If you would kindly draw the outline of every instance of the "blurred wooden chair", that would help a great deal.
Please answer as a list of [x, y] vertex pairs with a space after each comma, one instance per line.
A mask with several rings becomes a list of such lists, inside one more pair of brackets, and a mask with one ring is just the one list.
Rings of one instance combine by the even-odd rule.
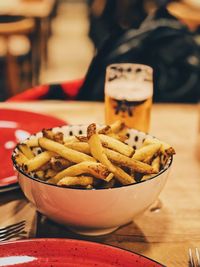
[[197, 29], [200, 25], [200, 3], [198, 6], [193, 5], [192, 2], [188, 1], [184, 0], [186, 1], [174, 2], [170, 3], [167, 7], [168, 10], [170, 14], [171, 14], [188, 26], [192, 31]]
[[38, 79], [38, 77], [34, 77], [34, 69], [36, 68], [34, 65], [34, 52], [37, 48], [35, 47], [34, 40], [35, 21], [31, 18], [27, 18], [14, 16], [0, 16], [0, 37], [5, 40], [6, 46], [6, 53], [5, 57], [6, 71], [5, 70], [6, 80], [7, 96], [9, 97], [15, 95], [21, 91], [20, 84], [20, 75], [21, 71], [20, 69], [22, 66], [18, 60], [21, 56], [30, 54], [29, 60], [30, 64], [29, 69], [32, 74], [31, 81], [32, 85], [34, 85], [34, 81]]
[[6, 87], [5, 81], [6, 82], [5, 78], [6, 74], [5, 69], [5, 62], [7, 50], [7, 46], [6, 42], [4, 38], [0, 37], [0, 100], [5, 100], [7, 96], [5, 89]]

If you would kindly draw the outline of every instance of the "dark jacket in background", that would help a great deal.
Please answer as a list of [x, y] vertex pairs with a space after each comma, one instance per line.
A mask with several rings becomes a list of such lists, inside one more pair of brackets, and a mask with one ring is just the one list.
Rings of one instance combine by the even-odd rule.
[[182, 24], [168, 13], [165, 8], [161, 8], [153, 15], [149, 15], [140, 26], [138, 29], [134, 29], [118, 30], [114, 32], [104, 41], [102, 46], [98, 50], [96, 55], [92, 61], [87, 73], [85, 81], [78, 95], [78, 100], [104, 100], [104, 84], [106, 67], [110, 64], [115, 63], [125, 63], [123, 62], [140, 63], [150, 65], [154, 70], [154, 101], [159, 102], [196, 102], [199, 97], [200, 71], [200, 50], [195, 40], [196, 34], [190, 32], [187, 27]]

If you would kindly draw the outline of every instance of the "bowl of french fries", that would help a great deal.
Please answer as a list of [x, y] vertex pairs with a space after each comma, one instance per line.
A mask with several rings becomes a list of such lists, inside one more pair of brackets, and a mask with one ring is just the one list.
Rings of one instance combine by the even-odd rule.
[[13, 152], [12, 158], [14, 166], [18, 174], [18, 181], [27, 199], [34, 204], [37, 210], [51, 219], [70, 228], [77, 233], [89, 235], [95, 235], [106, 234], [113, 231], [119, 227], [132, 221], [134, 217], [148, 208], [157, 198], [166, 182], [175, 151], [170, 145], [148, 134], [127, 128], [123, 123], [117, 121], [111, 125], [102, 126], [94, 123], [87, 125], [72, 125], [43, 130], [18, 144]]

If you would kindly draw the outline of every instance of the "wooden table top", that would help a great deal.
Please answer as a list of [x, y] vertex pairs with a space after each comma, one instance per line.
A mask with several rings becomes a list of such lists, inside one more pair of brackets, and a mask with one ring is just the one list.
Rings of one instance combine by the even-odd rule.
[[23, 16], [38, 17], [40, 18], [49, 16], [51, 12], [56, 0], [8, 0], [4, 1], [0, 1], [0, 15], [10, 15]]
[[[188, 248], [200, 247], [200, 162], [197, 156], [197, 138], [199, 118], [198, 117], [198, 110], [196, 105], [166, 104], [157, 104], [153, 106], [151, 128], [150, 133], [166, 141], [175, 147], [177, 153], [174, 158], [172, 169], [167, 184], [161, 193], [158, 201], [149, 209], [139, 217], [135, 218], [133, 223], [122, 227], [113, 233], [105, 236], [93, 237], [87, 237], [79, 236], [70, 232], [65, 228], [58, 225], [47, 219], [43, 218], [38, 225], [37, 237], [59, 237], [84, 239], [113, 245], [136, 252], [151, 258], [167, 266], [179, 267], [188, 266]], [[34, 103], [1, 103], [0, 107], [21, 109], [51, 114], [65, 120], [70, 123], [74, 124], [78, 123], [103, 122], [104, 118], [104, 109], [103, 104], [99, 103], [50, 101], [39, 101]], [[1, 214], [10, 214], [15, 217], [15, 211], [12, 206], [15, 200], [20, 205], [24, 206], [29, 205], [20, 191], [20, 190], [2, 194], [0, 200], [0, 208]], [[23, 212], [19, 215], [23, 218]]]

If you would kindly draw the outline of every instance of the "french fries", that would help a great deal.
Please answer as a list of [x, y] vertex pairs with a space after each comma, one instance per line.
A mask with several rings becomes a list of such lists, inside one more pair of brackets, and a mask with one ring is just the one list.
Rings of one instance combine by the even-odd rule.
[[65, 146], [74, 150], [84, 153], [88, 155], [91, 155], [90, 148], [89, 144], [85, 142], [73, 142], [69, 143], [65, 143]]
[[21, 166], [27, 162], [28, 162], [28, 159], [20, 150], [16, 156], [15, 154], [14, 161], [20, 166]]
[[68, 137], [64, 136], [63, 138], [64, 144], [73, 143], [79, 141], [77, 137], [75, 136], [66, 136]]
[[155, 171], [155, 173], [158, 173], [160, 170], [160, 166], [161, 160], [159, 156], [158, 155], [155, 159], [154, 157], [154, 161], [153, 159], [151, 166], [152, 164], [152, 166]]
[[141, 147], [135, 150], [129, 145], [124, 142], [128, 137], [127, 127], [118, 120], [114, 123], [106, 126], [99, 130], [94, 122], [87, 127], [87, 135], [66, 136], [61, 132], [57, 132], [50, 129], [43, 129], [41, 137], [32, 137], [17, 146], [16, 153], [13, 158], [16, 164], [25, 172], [37, 179], [60, 186], [66, 187], [92, 189], [101, 188], [109, 188], [136, 183], [142, 180], [150, 179], [154, 175], [160, 172], [166, 165], [169, 159], [175, 152], [173, 148], [168, 144], [157, 139], [151, 138], [145, 139]]
[[117, 140], [124, 142], [128, 138], [127, 135], [127, 128], [123, 122], [122, 124], [119, 120], [110, 125], [108, 125], [102, 128], [98, 131], [98, 134], [103, 134], [111, 137]]
[[160, 149], [163, 154], [165, 153], [171, 156], [171, 155], [175, 154], [175, 152], [174, 148], [165, 142], [159, 140], [154, 138], [148, 138], [144, 140], [143, 146], [144, 146], [152, 144], [159, 144], [161, 145], [161, 149]]
[[52, 130], [47, 129], [43, 129], [42, 132], [43, 133], [43, 137], [45, 137], [49, 139], [57, 142], [63, 144], [64, 142], [63, 138], [63, 134], [62, 132], [54, 133], [53, 134]]
[[33, 158], [25, 162], [22, 166], [22, 167], [25, 171], [29, 172], [37, 170], [45, 164], [50, 160], [53, 155], [54, 157], [54, 153], [53, 153], [49, 151], [46, 151], [39, 154]]
[[26, 158], [30, 159], [34, 158], [34, 154], [31, 149], [26, 145], [28, 144], [20, 144], [19, 143], [18, 148], [26, 157]]
[[34, 147], [38, 147], [39, 146], [38, 142], [38, 138], [34, 138], [36, 137], [29, 139], [27, 139], [25, 143], [29, 148]]
[[51, 169], [51, 165], [50, 162], [53, 157], [52, 155], [51, 159], [39, 168], [40, 170], [45, 172], [49, 169]]
[[98, 133], [99, 134], [108, 134], [112, 132], [111, 130], [111, 126], [107, 125], [106, 126], [99, 130]]
[[58, 173], [57, 174], [57, 175], [52, 178], [52, 182], [54, 183], [58, 183], [58, 181], [62, 178], [66, 176], [75, 176], [85, 174], [89, 174], [93, 175], [93, 176], [103, 180], [108, 181], [113, 177], [109, 176], [110, 172], [109, 171], [105, 166], [100, 163], [97, 163], [89, 161], [85, 161], [78, 164], [73, 165], [69, 167]]
[[105, 183], [100, 187], [104, 189], [113, 188], [115, 186], [116, 180], [117, 179], [112, 178], [114, 179], [112, 179], [108, 182]]
[[83, 186], [85, 187], [90, 185], [93, 184], [93, 178], [89, 176], [79, 176], [75, 177], [65, 177], [61, 179], [58, 183], [58, 185], [63, 186]]
[[127, 128], [124, 123], [123, 123], [119, 120], [117, 121], [116, 121], [112, 124], [110, 126], [113, 133], [118, 133], [125, 129], [127, 129]]
[[144, 146], [138, 149], [134, 154], [132, 158], [136, 160], [141, 161], [149, 162], [153, 157], [160, 149], [161, 148], [161, 144], [157, 143], [153, 144], [151, 144], [147, 146]]
[[119, 167], [115, 166], [116, 170], [114, 174], [117, 180], [123, 185], [133, 184], [135, 180], [134, 179], [134, 178], [127, 173], [122, 169]]
[[156, 169], [155, 169], [151, 166], [147, 164], [140, 161], [136, 160], [132, 158], [127, 157], [119, 153], [109, 149], [104, 148], [106, 156], [107, 154], [108, 159], [115, 163], [116, 164], [123, 166], [125, 166], [129, 167], [133, 170], [137, 172], [143, 173], [147, 173], [149, 174], [153, 173], [157, 173]]
[[40, 180], [45, 180], [45, 172], [41, 170], [37, 171], [36, 170], [34, 177], [37, 178], [42, 179]]
[[44, 177], [47, 181], [47, 179], [52, 179], [50, 178], [54, 176], [58, 173], [56, 171], [52, 169], [48, 169], [48, 171], [47, 169], [45, 173], [44, 171]]
[[126, 128], [127, 128], [124, 123], [121, 123], [120, 120], [115, 121], [113, 124], [110, 125], [107, 125], [98, 131], [99, 134], [109, 134], [111, 133], [116, 134], [125, 129]]
[[88, 145], [89, 143], [91, 153], [95, 159], [99, 160], [99, 162], [100, 162], [107, 167], [110, 172], [115, 173], [116, 171], [116, 169], [108, 159], [105, 153], [98, 134], [96, 132], [96, 125], [94, 124], [92, 124], [88, 126], [87, 134], [88, 140]]
[[[160, 171], [161, 165], [161, 160], [160, 156], [158, 156], [154, 158], [151, 164], [152, 168], [156, 171], [154, 172], [157, 173]], [[152, 174], [145, 174], [147, 175], [143, 175], [142, 180], [146, 180], [152, 177]]]
[[52, 168], [52, 170], [57, 171], [57, 172], [62, 170], [72, 165], [73, 164], [69, 161], [59, 156], [54, 156], [56, 157], [52, 157], [50, 160], [49, 165], [50, 163], [50, 168]]
[[61, 144], [46, 138], [39, 138], [39, 145], [43, 148], [50, 151], [54, 152], [58, 154], [64, 158], [70, 161], [75, 163], [79, 163], [85, 161], [89, 161], [96, 162], [96, 160], [90, 156], [87, 155], [83, 153], [76, 151], [65, 146]]
[[81, 142], [87, 142], [88, 140], [86, 136], [83, 136], [79, 135], [81, 136], [76, 136], [76, 140], [77, 139]]
[[109, 148], [122, 154], [129, 157], [133, 155], [134, 151], [134, 149], [130, 146], [118, 140], [106, 135], [100, 134], [99, 136], [103, 146], [107, 148]]

